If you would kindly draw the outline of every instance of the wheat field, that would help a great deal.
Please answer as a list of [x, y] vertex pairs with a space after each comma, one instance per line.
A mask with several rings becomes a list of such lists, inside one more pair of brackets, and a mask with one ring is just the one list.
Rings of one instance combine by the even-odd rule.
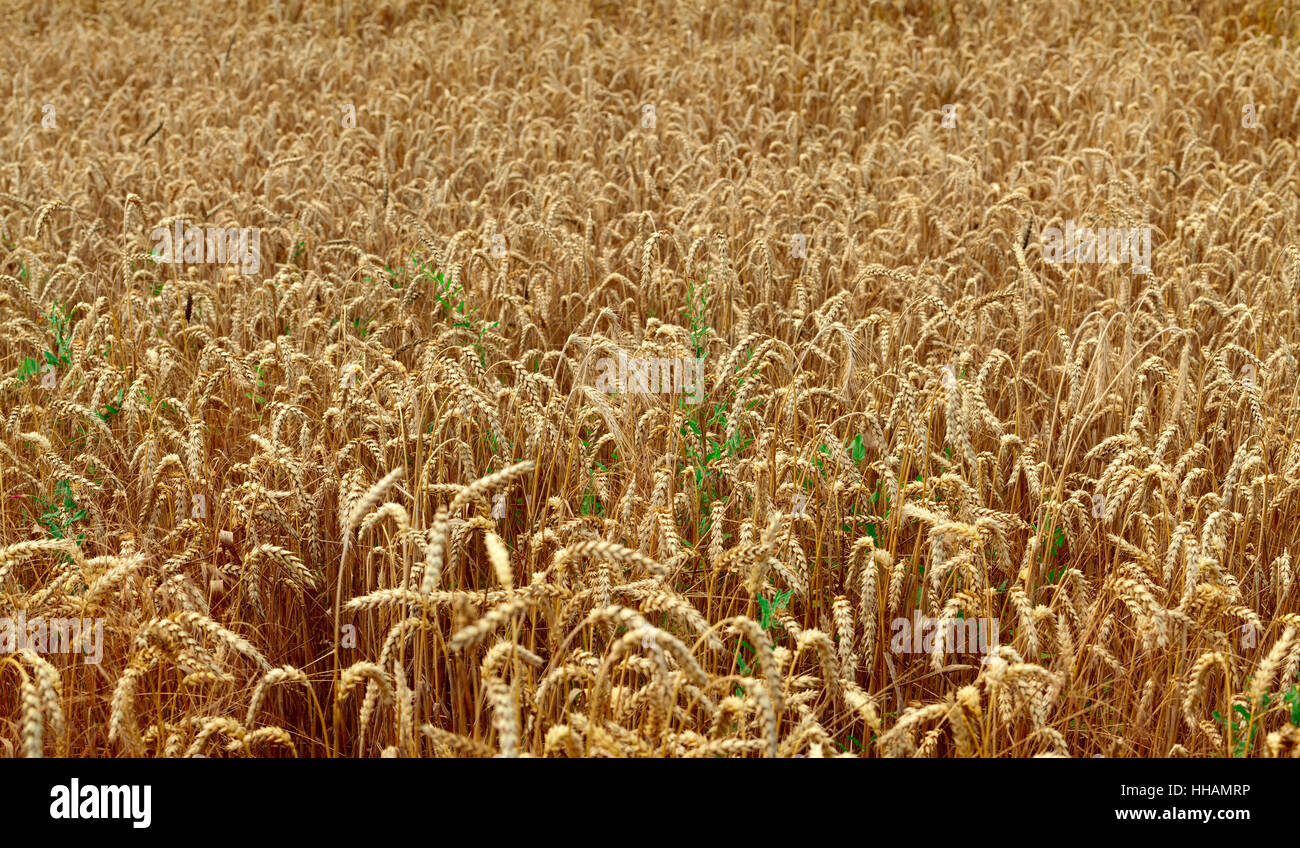
[[[1289, 548], [1300, 553], [1299, 11], [1277, 2], [937, 2], [544, 2], [507, 6], [405, 2], [141, 4], [108, 1], [6, 4], [0, 24], [0, 757], [1233, 757], [1300, 754], [1300, 592]], [[1147, 234], [1149, 262], [1059, 261], [1050, 239], [1081, 227]], [[253, 268], [190, 253], [188, 227], [257, 231]], [[84, 641], [56, 644], [58, 622], [84, 622]], [[171, 262], [158, 231], [185, 235]]]

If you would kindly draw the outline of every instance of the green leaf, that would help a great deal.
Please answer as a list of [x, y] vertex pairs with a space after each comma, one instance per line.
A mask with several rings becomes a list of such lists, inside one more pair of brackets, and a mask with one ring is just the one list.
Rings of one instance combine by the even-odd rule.
[[40, 365], [38, 360], [29, 356], [21, 363], [18, 374], [18, 379], [25, 382], [28, 377], [33, 376], [39, 373]]

